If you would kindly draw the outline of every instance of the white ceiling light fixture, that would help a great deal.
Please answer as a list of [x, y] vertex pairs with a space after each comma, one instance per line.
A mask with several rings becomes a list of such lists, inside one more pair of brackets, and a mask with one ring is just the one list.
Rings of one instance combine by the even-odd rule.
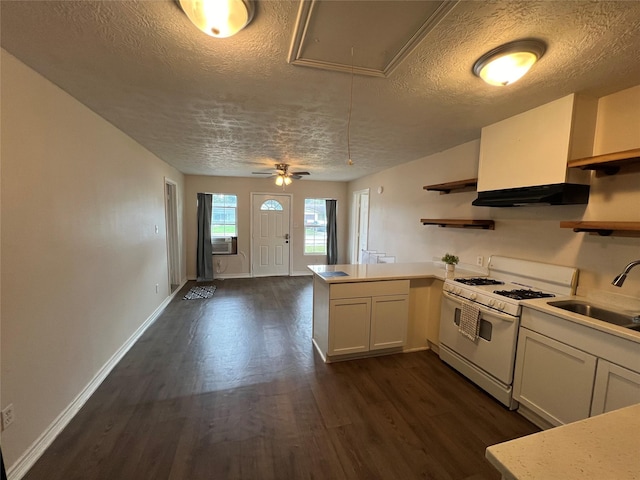
[[512, 84], [526, 74], [529, 70], [544, 54], [546, 50], [546, 44], [540, 40], [530, 39], [525, 39], [512, 42], [502, 45], [486, 53], [475, 62], [472, 70], [475, 75], [481, 78], [488, 84], [498, 86], [504, 86]]
[[194, 25], [203, 32], [213, 37], [220, 38], [226, 38], [234, 35], [247, 26], [252, 19], [255, 12], [255, 3], [251, 0], [178, 0], [183, 11]]

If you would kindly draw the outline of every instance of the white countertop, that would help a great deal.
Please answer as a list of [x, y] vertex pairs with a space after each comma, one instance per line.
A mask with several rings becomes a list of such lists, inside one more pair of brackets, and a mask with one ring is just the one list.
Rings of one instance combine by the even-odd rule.
[[[448, 278], [445, 269], [440, 264], [429, 262], [417, 262], [413, 263], [396, 263], [362, 264], [316, 265], [309, 265], [307, 266], [314, 274], [327, 283], [344, 283], [389, 280], [407, 279], [428, 278], [437, 278], [441, 280]], [[455, 277], [472, 276], [487, 276], [478, 272], [456, 268], [455, 273]], [[345, 272], [347, 276], [331, 277], [324, 277], [320, 274], [327, 272], [337, 272]]]
[[486, 458], [503, 476], [504, 480], [555, 480], [621, 480], [640, 479], [640, 450], [638, 444], [640, 437], [640, 404], [632, 406], [499, 444], [488, 447], [486, 451]]
[[607, 309], [617, 311], [621, 313], [632, 314], [640, 313], [640, 310], [630, 310], [620, 306], [601, 302], [595, 301], [587, 297], [575, 296], [562, 296], [564, 297], [544, 298], [524, 301], [522, 305], [548, 314], [598, 330], [639, 343], [640, 343], [640, 332], [616, 325], [605, 322], [600, 320], [552, 306], [547, 304], [550, 301], [576, 300], [589, 303]]

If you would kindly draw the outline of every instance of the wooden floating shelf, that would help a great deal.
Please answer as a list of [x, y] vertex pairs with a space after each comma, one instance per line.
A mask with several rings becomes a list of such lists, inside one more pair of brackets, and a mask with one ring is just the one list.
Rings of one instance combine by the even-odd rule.
[[453, 228], [465, 228], [476, 229], [495, 230], [495, 224], [493, 220], [481, 220], [445, 219], [421, 219], [421, 223], [424, 225], [436, 225], [440, 227]]
[[571, 228], [575, 232], [586, 232], [593, 235], [608, 236], [640, 237], [640, 222], [617, 222], [595, 221], [563, 221], [559, 223], [561, 228]]
[[590, 157], [568, 161], [568, 167], [573, 168], [579, 168], [585, 170], [594, 170], [609, 175], [618, 174], [621, 168], [630, 166], [636, 164], [640, 164], [640, 148]]
[[441, 195], [456, 192], [471, 191], [475, 191], [477, 186], [477, 178], [473, 178], [471, 179], [463, 180], [438, 184], [428, 185], [422, 188], [428, 191], [439, 191]]

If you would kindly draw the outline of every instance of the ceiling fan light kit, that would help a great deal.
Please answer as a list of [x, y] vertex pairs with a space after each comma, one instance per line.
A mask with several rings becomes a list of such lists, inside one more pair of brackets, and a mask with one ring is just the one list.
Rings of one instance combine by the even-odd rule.
[[546, 44], [540, 40], [532, 39], [525, 39], [508, 43], [495, 48], [481, 56], [474, 64], [472, 70], [475, 75], [483, 79], [486, 83], [496, 86], [504, 86], [512, 84], [526, 74], [529, 70], [544, 54], [546, 50]]
[[255, 12], [255, 5], [253, 0], [179, 0], [179, 5], [190, 20], [197, 28], [206, 34], [218, 38], [226, 38], [234, 35], [247, 26], [251, 21]]

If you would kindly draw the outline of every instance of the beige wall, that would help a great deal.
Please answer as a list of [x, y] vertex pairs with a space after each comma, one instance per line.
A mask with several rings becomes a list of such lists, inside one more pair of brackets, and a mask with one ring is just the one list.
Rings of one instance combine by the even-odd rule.
[[[369, 248], [397, 256], [398, 262], [429, 261], [448, 252], [458, 254], [464, 263], [474, 264], [479, 254], [486, 259], [492, 254], [497, 254], [578, 267], [580, 271], [579, 291], [586, 294], [590, 289], [640, 297], [640, 270], [632, 271], [622, 289], [611, 286], [610, 282], [629, 261], [640, 258], [640, 238], [598, 237], [558, 228], [561, 220], [595, 220], [640, 221], [640, 173], [629, 173], [608, 177], [592, 177], [592, 190], [589, 206], [540, 206], [513, 208], [472, 207], [471, 203], [476, 197], [475, 191], [443, 195], [422, 190], [425, 185], [476, 177], [480, 141], [474, 141], [349, 183], [349, 192], [371, 188]], [[605, 114], [599, 116], [597, 136], [599, 145], [607, 145], [608, 152], [640, 147], [640, 88], [636, 87], [599, 100]], [[471, 218], [495, 220], [496, 229], [492, 231], [454, 229], [420, 225], [420, 218]], [[378, 185], [385, 187], [382, 194], [376, 194]], [[624, 122], [613, 121], [623, 117]]]
[[[3, 50], [1, 80], [2, 154], [1, 205], [2, 231], [1, 311], [2, 321], [2, 408], [13, 403], [16, 420], [3, 434], [2, 447], [7, 465], [11, 467], [91, 381], [97, 373], [169, 295], [165, 230], [164, 177], [177, 181], [182, 210], [183, 175], [163, 162], [61, 90]], [[183, 278], [186, 273], [183, 253]]]
[[237, 195], [238, 205], [238, 255], [215, 257], [221, 261], [221, 274], [215, 274], [216, 277], [248, 277], [251, 272], [250, 230], [251, 226], [251, 193], [281, 193], [292, 194], [291, 265], [292, 274], [297, 275], [310, 273], [305, 266], [311, 264], [326, 264], [326, 255], [303, 255], [304, 236], [303, 219], [305, 198], [331, 198], [337, 200], [338, 243], [339, 263], [343, 263], [347, 260], [346, 245], [348, 226], [348, 218], [347, 183], [315, 181], [307, 179], [296, 180], [284, 190], [274, 184], [273, 179], [232, 177], [198, 176], [185, 176], [185, 208], [187, 274], [189, 278], [196, 279], [196, 252], [197, 226], [196, 217], [197, 193], [221, 193]]

